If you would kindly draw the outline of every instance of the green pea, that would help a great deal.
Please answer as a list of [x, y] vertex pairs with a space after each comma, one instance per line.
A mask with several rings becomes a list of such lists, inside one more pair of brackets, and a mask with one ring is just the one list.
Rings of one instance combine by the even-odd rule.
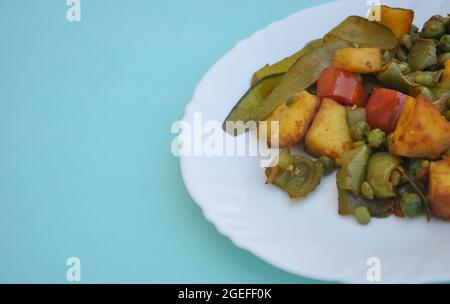
[[373, 200], [374, 198], [374, 192], [370, 184], [366, 181], [361, 184], [361, 192], [364, 197], [370, 200]]
[[450, 58], [450, 52], [444, 52], [446, 53], [442, 53], [439, 57], [439, 59], [438, 59], [441, 64], [444, 64], [446, 60], [449, 60]]
[[426, 86], [429, 86], [433, 84], [433, 78], [431, 74], [426, 72], [418, 72], [415, 77], [415, 81], [419, 84]]
[[450, 121], [450, 110], [446, 109], [448, 110], [445, 110], [443, 114], [444, 114], [444, 117], [448, 120], [446, 121]]
[[350, 126], [350, 130], [351, 136], [354, 141], [358, 141], [363, 140], [365, 134], [369, 131], [369, 127], [367, 123], [364, 121], [357, 121]]
[[449, 52], [450, 50], [450, 35], [448, 34], [444, 35], [440, 38], [440, 46], [445, 52]]
[[401, 72], [403, 73], [401, 74], [409, 74], [411, 71], [411, 69], [408, 63], [402, 61], [398, 63], [398, 67], [399, 67]]
[[444, 25], [440, 21], [434, 20], [428, 20], [424, 25], [421, 33], [421, 37], [426, 38], [438, 38], [442, 36], [445, 33], [446, 29]]
[[367, 139], [369, 146], [373, 147], [374, 148], [378, 148], [382, 146], [385, 142], [385, 133], [381, 130], [377, 128], [376, 128], [367, 133]]
[[333, 172], [336, 166], [334, 159], [324, 156], [322, 156], [318, 159], [323, 163], [324, 171], [324, 175], [328, 175]]
[[361, 206], [356, 208], [355, 207], [354, 213], [357, 220], [359, 224], [364, 225], [365, 225], [369, 224], [371, 220], [371, 216], [369, 211], [367, 207]]
[[414, 193], [406, 193], [408, 194], [404, 194], [401, 198], [400, 207], [403, 214], [409, 217], [415, 217], [423, 213], [423, 205], [422, 200], [418, 194]]

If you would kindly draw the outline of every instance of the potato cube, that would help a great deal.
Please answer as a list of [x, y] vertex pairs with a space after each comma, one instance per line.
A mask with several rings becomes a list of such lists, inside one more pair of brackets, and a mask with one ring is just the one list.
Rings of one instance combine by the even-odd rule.
[[416, 101], [411, 97], [407, 99], [403, 108], [391, 142], [389, 146], [390, 153], [396, 155], [412, 158], [424, 158], [435, 159], [441, 155], [450, 145], [450, 124], [432, 104], [423, 96], [419, 95]]
[[341, 157], [344, 151], [351, 147], [353, 142], [350, 134], [350, 130], [347, 121], [346, 108], [333, 100], [328, 98], [324, 98], [317, 114], [306, 136], [305, 143], [306, 150], [311, 154], [317, 157], [322, 156], [327, 156], [335, 159], [338, 164], [341, 164]]
[[380, 48], [344, 48], [336, 51], [333, 60], [333, 67], [341, 68], [355, 73], [365, 74], [369, 73], [373, 73], [381, 71], [383, 63], [382, 62], [382, 56]]
[[450, 158], [447, 157], [442, 160], [437, 162], [433, 162], [430, 164], [429, 187], [429, 196], [431, 209], [434, 216], [446, 220], [450, 220]]
[[[395, 36], [399, 39], [405, 34], [409, 34], [411, 29], [412, 24], [414, 17], [414, 11], [409, 9], [397, 8], [388, 7], [384, 5], [380, 7], [375, 7], [373, 10], [379, 9], [380, 17], [380, 22], [386, 26], [391, 29]], [[374, 11], [369, 15], [374, 16]]]
[[274, 139], [270, 134], [270, 123], [273, 121], [279, 121], [279, 131], [278, 138], [280, 147], [289, 147], [294, 145], [303, 139], [319, 107], [320, 103], [319, 99], [315, 96], [310, 94], [306, 91], [303, 91], [293, 96], [290, 102], [281, 104], [267, 119], [269, 129], [268, 136], [268, 143], [271, 147]]

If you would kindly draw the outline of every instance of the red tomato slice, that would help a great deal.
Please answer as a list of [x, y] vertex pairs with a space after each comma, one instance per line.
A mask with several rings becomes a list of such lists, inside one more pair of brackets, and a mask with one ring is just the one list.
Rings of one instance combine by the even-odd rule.
[[366, 116], [367, 122], [371, 128], [378, 128], [382, 130], [386, 133], [390, 133], [394, 131], [400, 117], [401, 112], [408, 96], [400, 92], [393, 90], [382, 88], [375, 88], [373, 91], [366, 108]]
[[363, 107], [365, 106], [368, 98], [368, 95], [358, 79], [349, 71], [338, 68], [330, 67], [323, 70], [317, 84], [317, 94], [319, 98], [325, 98], [323, 97], [331, 98], [337, 102], [352, 106], [356, 105]]

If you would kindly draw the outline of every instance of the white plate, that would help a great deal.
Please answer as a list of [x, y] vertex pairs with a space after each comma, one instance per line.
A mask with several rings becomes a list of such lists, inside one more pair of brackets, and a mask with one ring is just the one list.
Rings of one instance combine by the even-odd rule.
[[[291, 203], [286, 194], [275, 187], [266, 186], [264, 172], [259, 166], [259, 160], [253, 157], [185, 157], [181, 158], [182, 174], [189, 193], [202, 209], [207, 219], [214, 223], [219, 231], [230, 238], [236, 245], [249, 251], [281, 269], [303, 276], [331, 281], [367, 283], [367, 260], [371, 257], [379, 258], [382, 283], [440, 282], [450, 280], [450, 224], [434, 220], [428, 224], [424, 219], [406, 220], [393, 217], [381, 220], [373, 220], [369, 226], [359, 226], [352, 217], [340, 217], [337, 212], [337, 193], [334, 176], [325, 178], [318, 189], [306, 199]], [[194, 113], [201, 113], [204, 120], [222, 121], [242, 94], [247, 90], [252, 73], [266, 63], [272, 63], [294, 52], [310, 40], [320, 37], [349, 15], [366, 16], [369, 8], [364, 0], [335, 2], [303, 10], [283, 20], [272, 24], [241, 42], [213, 66], [199, 84], [192, 100], [186, 108], [184, 120], [192, 123]], [[450, 1], [446, 0], [424, 1], [382, 1], [386, 5], [413, 8], [416, 13], [415, 22], [419, 27], [432, 15], [450, 12]]]

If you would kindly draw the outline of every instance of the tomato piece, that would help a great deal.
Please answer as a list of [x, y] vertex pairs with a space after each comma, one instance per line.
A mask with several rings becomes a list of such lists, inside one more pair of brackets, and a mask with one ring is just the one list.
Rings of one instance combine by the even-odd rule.
[[352, 72], [343, 69], [332, 67], [330, 67], [323, 70], [317, 84], [317, 94], [319, 98], [331, 98], [337, 102], [352, 106], [354, 105], [363, 107], [367, 104], [368, 95], [358, 79]]
[[382, 88], [375, 88], [373, 91], [366, 108], [366, 116], [367, 122], [371, 128], [378, 128], [386, 133], [390, 133], [394, 131], [400, 117], [401, 112], [408, 96], [398, 91]]

